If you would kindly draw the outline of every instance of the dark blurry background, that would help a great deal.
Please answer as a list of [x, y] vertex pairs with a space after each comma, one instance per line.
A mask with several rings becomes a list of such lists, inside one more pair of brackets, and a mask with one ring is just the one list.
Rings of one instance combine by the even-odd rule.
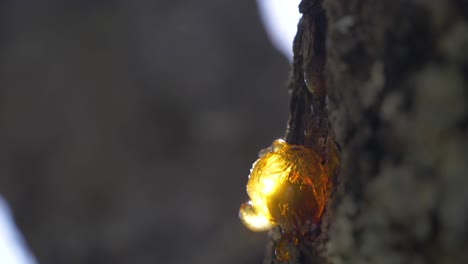
[[116, 1], [0, 1], [0, 194], [6, 198], [13, 210], [15, 220], [39, 263], [261, 263], [267, 238], [265, 233], [252, 233], [242, 226], [237, 216], [240, 203], [246, 201], [245, 185], [250, 167], [259, 150], [284, 134], [287, 119], [288, 99], [286, 84], [289, 68], [288, 61], [272, 47], [261, 23], [255, 1], [180, 0], [166, 1], [148, 0]]

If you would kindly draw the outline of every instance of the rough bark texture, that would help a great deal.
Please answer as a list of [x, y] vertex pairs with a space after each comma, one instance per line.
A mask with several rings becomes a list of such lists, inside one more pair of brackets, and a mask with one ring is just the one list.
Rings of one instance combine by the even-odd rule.
[[[322, 226], [326, 239], [320, 240], [309, 250], [313, 254], [320, 254], [323, 258], [318, 263], [468, 263], [468, 231], [468, 108], [468, 7], [466, 1], [403, 1], [325, 0], [323, 4], [328, 18], [326, 84], [329, 95], [329, 116], [342, 150], [342, 162], [339, 188], [330, 204]], [[298, 259], [292, 263], [308, 263], [310, 260]], [[271, 253], [266, 262], [273, 261]]]
[[[337, 163], [338, 149], [334, 141], [334, 135], [329, 123], [326, 105], [326, 99], [327, 95], [324, 72], [326, 53], [326, 43], [327, 21], [326, 14], [321, 1], [303, 1], [299, 6], [299, 10], [303, 15], [298, 24], [298, 30], [293, 45], [294, 56], [291, 75], [288, 86], [291, 95], [290, 106], [290, 114], [285, 139], [288, 144], [302, 145], [310, 149], [320, 157], [323, 166], [330, 174], [330, 186], [335, 186], [338, 173]], [[265, 262], [281, 263], [285, 258], [289, 262], [295, 263], [324, 262], [319, 250], [321, 242], [324, 238], [319, 222], [316, 227], [301, 227], [308, 232], [300, 231], [287, 235], [281, 228], [276, 228], [270, 232], [271, 241], [269, 245]], [[291, 235], [297, 238], [298, 244], [291, 243]], [[282, 253], [275, 254], [279, 251], [287, 253], [288, 257], [279, 257]]]
[[[286, 92], [280, 89], [287, 72], [287, 64], [269, 46], [252, 1], [123, 1], [4, 1], [0, 3], [2, 27], [0, 43], [0, 146], [0, 192], [11, 204], [16, 221], [40, 263], [257, 263], [262, 260], [263, 236], [247, 231], [237, 219], [238, 206], [246, 198], [245, 185], [248, 170], [258, 151], [280, 135], [286, 118]], [[306, 245], [297, 263], [467, 263], [468, 183], [467, 95], [468, 77], [468, 3], [464, 0], [380, 0], [324, 0], [323, 5], [328, 19], [326, 61], [323, 74], [328, 94], [328, 113], [342, 151], [340, 183], [322, 223], [321, 237], [312, 245]], [[270, 245], [267, 261], [275, 261]], [[304, 10], [313, 19], [312, 8]]]

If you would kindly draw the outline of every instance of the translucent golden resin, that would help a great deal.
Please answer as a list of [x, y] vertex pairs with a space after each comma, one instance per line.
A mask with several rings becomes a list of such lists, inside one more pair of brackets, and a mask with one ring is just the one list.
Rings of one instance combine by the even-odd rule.
[[265, 231], [276, 225], [280, 226], [284, 232], [290, 233], [294, 231], [300, 231], [305, 226], [309, 226], [318, 222], [321, 216], [332, 189], [328, 170], [324, 170], [320, 157], [311, 150], [302, 146], [294, 145], [289, 145], [284, 141], [279, 139], [274, 141], [271, 147], [261, 151], [259, 159], [253, 164], [247, 185], [247, 192], [251, 200], [241, 205], [240, 212], [240, 217], [245, 226], [254, 231]]

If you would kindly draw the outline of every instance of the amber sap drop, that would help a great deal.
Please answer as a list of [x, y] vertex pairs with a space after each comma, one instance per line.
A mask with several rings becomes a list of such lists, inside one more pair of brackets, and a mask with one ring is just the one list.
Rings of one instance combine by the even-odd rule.
[[278, 224], [284, 231], [288, 232], [301, 229], [304, 225], [318, 222], [330, 194], [331, 184], [321, 164], [321, 160], [313, 151], [302, 146], [288, 144], [282, 140], [275, 140], [270, 148], [262, 150], [259, 158], [253, 165], [247, 185], [247, 191], [250, 201], [241, 205], [239, 216], [244, 225], [251, 230], [258, 232], [268, 230]]

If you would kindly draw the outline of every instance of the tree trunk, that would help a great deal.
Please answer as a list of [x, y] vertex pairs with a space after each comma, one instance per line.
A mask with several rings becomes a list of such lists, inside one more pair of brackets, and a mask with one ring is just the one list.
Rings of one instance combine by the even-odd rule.
[[[317, 43], [316, 32], [325, 29], [326, 23], [319, 25], [307, 21], [317, 15], [317, 6], [323, 4], [328, 20], [326, 39], [326, 64], [323, 74], [326, 80], [328, 118], [336, 134], [336, 140], [341, 148], [341, 166], [337, 190], [333, 196], [321, 225], [321, 236], [311, 245], [297, 245], [304, 248], [290, 263], [468, 263], [467, 242], [468, 224], [468, 139], [467, 135], [468, 119], [468, 22], [468, 2], [463, 0], [441, 1], [397, 1], [391, 0], [375, 1], [353, 0], [303, 0], [300, 6], [303, 17], [299, 24], [298, 33], [303, 42]], [[290, 87], [304, 87], [304, 78], [295, 78], [295, 72], [300, 71], [307, 75], [306, 55], [295, 48], [295, 61], [300, 60], [302, 64], [294, 64]], [[265, 263], [277, 263], [273, 248], [280, 234], [276, 231], [271, 232], [272, 243], [265, 259]]]

